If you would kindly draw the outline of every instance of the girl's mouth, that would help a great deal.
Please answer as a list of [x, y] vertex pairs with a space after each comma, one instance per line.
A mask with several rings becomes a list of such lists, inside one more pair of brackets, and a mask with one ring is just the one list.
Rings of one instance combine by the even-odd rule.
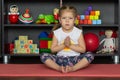
[[69, 24], [66, 24], [66, 26], [69, 26]]

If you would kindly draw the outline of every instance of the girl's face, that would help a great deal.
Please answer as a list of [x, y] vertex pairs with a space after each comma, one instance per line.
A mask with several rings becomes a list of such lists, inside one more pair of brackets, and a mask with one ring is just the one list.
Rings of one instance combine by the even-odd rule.
[[75, 20], [76, 19], [73, 12], [71, 11], [69, 11], [63, 10], [61, 16], [60, 15], [59, 20], [64, 31], [71, 31], [72, 30], [74, 26]]

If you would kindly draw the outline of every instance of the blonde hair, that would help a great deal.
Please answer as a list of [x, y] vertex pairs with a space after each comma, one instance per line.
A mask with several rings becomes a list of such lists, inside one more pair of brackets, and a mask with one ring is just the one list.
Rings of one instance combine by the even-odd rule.
[[[63, 11], [66, 10], [71, 11], [73, 13], [74, 17], [77, 17], [77, 9], [74, 7], [69, 5], [66, 5], [62, 6], [59, 10], [59, 18], [61, 16]], [[59, 23], [55, 25], [54, 26], [52, 30], [53, 31], [61, 27], [61, 25]]]

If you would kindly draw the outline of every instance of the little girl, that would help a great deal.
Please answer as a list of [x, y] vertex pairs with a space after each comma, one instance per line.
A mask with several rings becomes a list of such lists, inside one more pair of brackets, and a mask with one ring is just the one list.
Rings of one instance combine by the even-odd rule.
[[83, 37], [82, 30], [74, 26], [77, 14], [77, 9], [72, 6], [62, 6], [59, 11], [59, 19], [60, 27], [56, 29], [54, 28], [55, 30], [52, 32], [54, 33], [52, 42], [51, 49], [52, 53], [56, 53], [55, 55], [51, 54], [44, 53], [39, 57], [41, 57], [41, 61], [47, 66], [52, 69], [63, 72], [64, 73], [66, 73], [79, 70], [80, 69], [84, 68], [89, 65], [94, 58], [94, 56], [89, 52], [86, 53], [86, 49], [85, 42]]

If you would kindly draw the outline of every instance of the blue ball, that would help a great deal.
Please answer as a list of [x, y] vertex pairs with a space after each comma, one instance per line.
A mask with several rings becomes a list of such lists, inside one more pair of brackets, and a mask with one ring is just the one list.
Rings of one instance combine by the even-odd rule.
[[38, 37], [39, 38], [48, 38], [48, 33], [44, 31], [40, 33]]

